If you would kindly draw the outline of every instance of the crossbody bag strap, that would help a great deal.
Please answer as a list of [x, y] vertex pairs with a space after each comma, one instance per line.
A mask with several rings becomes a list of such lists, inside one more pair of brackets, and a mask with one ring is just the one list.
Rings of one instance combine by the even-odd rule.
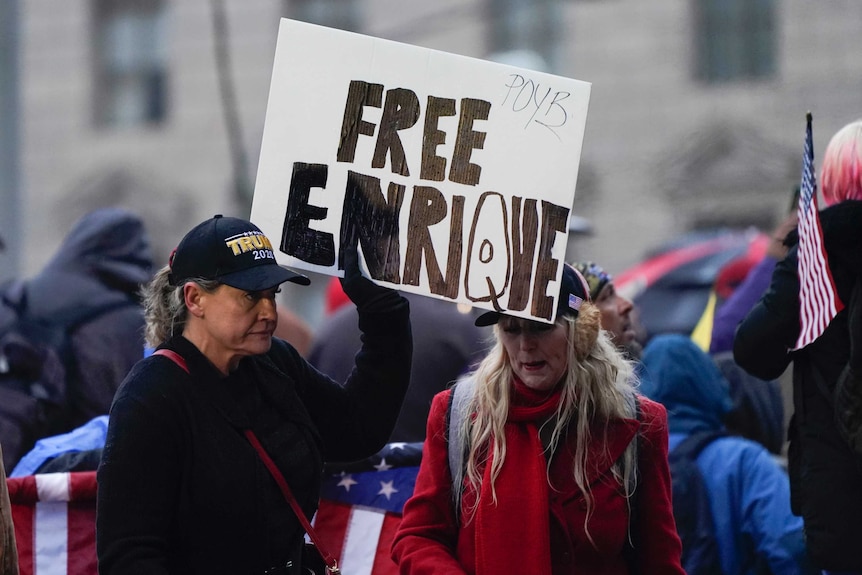
[[[320, 553], [330, 574], [335, 575], [341, 574], [336, 559], [323, 547], [316, 533], [292, 493], [287, 482], [284, 477], [251, 429], [246, 429], [243, 433], [253, 447], [279, 487], [285, 499], [288, 503], [312, 541]], [[190, 373], [184, 358], [172, 350], [162, 348], [155, 351], [152, 355], [161, 355], [173, 361], [187, 373]]]
[[336, 575], [340, 573], [336, 560], [322, 545], [315, 531], [294, 497], [285, 479], [269, 455], [265, 450], [254, 433], [251, 429], [245, 429], [244, 433], [247, 439], [255, 449], [266, 467], [278, 485], [288, 503], [320, 553], [330, 573]]
[[463, 483], [466, 470], [466, 459], [469, 448], [469, 437], [465, 433], [466, 429], [464, 425], [465, 418], [470, 416], [468, 410], [476, 388], [475, 375], [471, 375], [458, 380], [452, 388], [447, 406], [446, 423], [447, 454], [452, 484], [453, 505], [456, 521], [460, 521], [461, 501], [464, 489]]
[[160, 355], [166, 357], [171, 360], [184, 370], [186, 373], [190, 373], [187, 365], [185, 359], [181, 355], [174, 351], [169, 349], [161, 348], [163, 349], [158, 349], [151, 354], [154, 355]]

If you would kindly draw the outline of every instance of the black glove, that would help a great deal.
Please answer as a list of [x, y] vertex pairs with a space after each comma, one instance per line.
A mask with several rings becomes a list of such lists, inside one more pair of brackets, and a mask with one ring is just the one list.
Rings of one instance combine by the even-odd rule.
[[371, 280], [362, 275], [359, 264], [357, 245], [352, 246], [346, 249], [343, 255], [344, 277], [340, 280], [344, 292], [359, 309], [366, 308], [371, 304], [381, 300], [394, 302], [400, 299], [400, 295], [394, 290], [376, 284]]

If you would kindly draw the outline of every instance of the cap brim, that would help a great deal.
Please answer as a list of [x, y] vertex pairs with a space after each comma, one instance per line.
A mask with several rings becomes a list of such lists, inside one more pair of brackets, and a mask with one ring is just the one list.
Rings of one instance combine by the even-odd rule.
[[232, 287], [246, 291], [261, 291], [273, 288], [285, 282], [290, 282], [302, 285], [309, 285], [311, 280], [307, 277], [276, 264], [262, 265], [219, 276], [218, 281]]
[[474, 325], [478, 327], [483, 327], [490, 326], [496, 324], [500, 320], [501, 314], [495, 311], [488, 311], [478, 316], [474, 321]]
[[[484, 327], [494, 325], [498, 323], [503, 314], [493, 311], [488, 311], [478, 316], [474, 321], [474, 325], [478, 327]], [[573, 309], [560, 309], [555, 317], [555, 321], [564, 315], [569, 315], [575, 318], [578, 318], [578, 311]]]

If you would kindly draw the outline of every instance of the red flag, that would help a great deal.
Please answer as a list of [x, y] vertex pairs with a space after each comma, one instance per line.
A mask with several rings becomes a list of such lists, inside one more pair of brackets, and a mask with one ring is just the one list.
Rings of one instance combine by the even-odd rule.
[[800, 330], [795, 349], [801, 349], [815, 340], [825, 331], [831, 321], [844, 306], [837, 293], [828, 263], [820, 224], [816, 193], [816, 181], [813, 154], [812, 118], [809, 112], [806, 117], [806, 135], [803, 158], [803, 165], [798, 213], [799, 242], [798, 247], [798, 273], [800, 284]]

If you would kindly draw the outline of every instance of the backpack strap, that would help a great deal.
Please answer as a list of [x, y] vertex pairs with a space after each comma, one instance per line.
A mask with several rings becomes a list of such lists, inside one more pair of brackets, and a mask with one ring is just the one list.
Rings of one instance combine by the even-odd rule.
[[718, 575], [722, 573], [720, 562], [720, 551], [716, 540], [714, 515], [704, 472], [698, 462], [698, 458], [704, 449], [714, 441], [726, 435], [724, 430], [696, 431], [678, 443], [668, 456], [672, 482], [673, 512], [677, 530], [682, 544], [682, 565], [684, 570], [691, 575]]
[[449, 467], [451, 476], [456, 518], [460, 513], [460, 502], [463, 489], [463, 483], [465, 471], [466, 454], [468, 450], [467, 439], [463, 433], [465, 429], [463, 423], [466, 417], [469, 417], [468, 409], [475, 392], [476, 383], [474, 376], [468, 376], [458, 380], [452, 388], [447, 408], [446, 427], [446, 433]]
[[670, 453], [676, 458], [680, 457], [689, 458], [693, 460], [697, 458], [704, 448], [718, 438], [727, 436], [726, 432], [722, 430], [716, 430], [714, 431], [706, 431], [693, 433], [681, 441]]
[[639, 541], [636, 528], [639, 517], [638, 511], [639, 503], [639, 471], [640, 465], [639, 461], [642, 435], [640, 429], [643, 419], [643, 415], [641, 403], [636, 394], [632, 393], [629, 399], [630, 405], [634, 412], [639, 425], [635, 440], [635, 460], [637, 464], [635, 472], [629, 479], [629, 512], [628, 534], [622, 553], [628, 565], [630, 575], [637, 575], [641, 572], [636, 553]]

